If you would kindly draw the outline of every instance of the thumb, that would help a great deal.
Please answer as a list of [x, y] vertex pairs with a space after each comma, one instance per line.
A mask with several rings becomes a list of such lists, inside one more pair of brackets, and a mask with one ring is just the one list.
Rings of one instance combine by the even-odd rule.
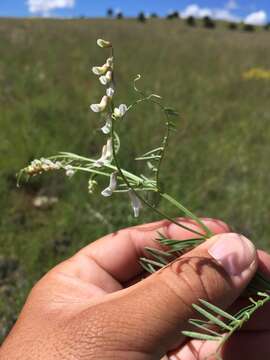
[[213, 237], [198, 247], [146, 279], [123, 291], [111, 301], [112, 311], [116, 317], [115, 324], [125, 323], [125, 335], [121, 342], [127, 344], [131, 342], [135, 344], [137, 353], [154, 354], [157, 358], [185, 341], [180, 331], [188, 329], [188, 320], [196, 315], [191, 305], [202, 298], [222, 308], [230, 306], [241, 293], [255, 274], [257, 266], [257, 257], [255, 247], [248, 239], [243, 236], [232, 233], [225, 233]]

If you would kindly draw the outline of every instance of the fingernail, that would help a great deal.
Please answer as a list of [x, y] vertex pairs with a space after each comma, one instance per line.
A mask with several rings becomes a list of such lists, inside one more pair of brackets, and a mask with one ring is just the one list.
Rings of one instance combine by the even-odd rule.
[[256, 260], [256, 250], [252, 242], [245, 237], [244, 236], [232, 233], [226, 233], [214, 236], [211, 240], [216, 239], [214, 243], [210, 248], [208, 252], [224, 269], [229, 275], [233, 276], [240, 275], [253, 264]]

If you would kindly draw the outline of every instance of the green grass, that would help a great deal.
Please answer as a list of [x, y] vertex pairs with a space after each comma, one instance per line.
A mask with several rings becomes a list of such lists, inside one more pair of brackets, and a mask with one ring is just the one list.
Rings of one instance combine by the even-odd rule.
[[[178, 131], [171, 140], [163, 171], [163, 177], [167, 191], [200, 216], [220, 218], [228, 223], [237, 231], [244, 233], [264, 249], [270, 249], [270, 200], [269, 194], [270, 174], [269, 170], [270, 146], [270, 82], [259, 80], [244, 81], [241, 74], [253, 67], [269, 68], [270, 52], [269, 32], [261, 30], [251, 33], [227, 30], [222, 23], [214, 30], [188, 27], [180, 21], [153, 20], [143, 24], [130, 20], [117, 21], [103, 20], [2, 20], [0, 22], [0, 137], [0, 206], [1, 210], [0, 225], [0, 315], [2, 319], [0, 338], [4, 336], [34, 282], [56, 263], [69, 256], [86, 244], [111, 231], [137, 223], [128, 213], [130, 208], [127, 197], [117, 195], [110, 199], [87, 195], [87, 177], [79, 175], [70, 180], [57, 174], [37, 177], [17, 190], [15, 174], [33, 158], [52, 155], [59, 151], [69, 151], [88, 156], [98, 156], [105, 137], [99, 132], [100, 122], [98, 116], [89, 111], [89, 104], [98, 101], [104, 91], [90, 71], [91, 66], [104, 62], [104, 52], [95, 46], [96, 37], [112, 40], [116, 49], [117, 103], [131, 103], [136, 96], [132, 89], [132, 79], [140, 72], [143, 76], [140, 86], [162, 95], [166, 104], [178, 109], [180, 116], [177, 122]], [[145, 104], [123, 121], [120, 131], [122, 137], [121, 158], [122, 166], [137, 171], [141, 170], [131, 159], [157, 145], [162, 135], [162, 121], [157, 109]], [[48, 211], [37, 210], [32, 206], [33, 197], [44, 194], [59, 197], [59, 202]], [[1, 277], [1, 261], [15, 259], [16, 269]], [[145, 209], [139, 219], [140, 223], [156, 219], [155, 215]], [[178, 215], [173, 208], [164, 208], [173, 215]]]

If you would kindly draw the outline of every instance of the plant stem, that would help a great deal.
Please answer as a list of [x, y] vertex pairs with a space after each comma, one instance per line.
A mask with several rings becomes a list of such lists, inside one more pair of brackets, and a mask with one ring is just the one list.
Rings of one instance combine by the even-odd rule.
[[[210, 230], [196, 215], [191, 212], [181, 204], [169, 195], [166, 193], [160, 193], [161, 196], [179, 209], [186, 215], [190, 218], [192, 219], [196, 222], [202, 227], [206, 234], [204, 235], [202, 236], [207, 238], [213, 236], [213, 234]], [[201, 233], [200, 235], [202, 235]]]

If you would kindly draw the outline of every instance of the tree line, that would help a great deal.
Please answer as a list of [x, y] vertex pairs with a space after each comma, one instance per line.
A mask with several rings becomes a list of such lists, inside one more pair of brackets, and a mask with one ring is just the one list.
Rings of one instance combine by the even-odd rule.
[[[209, 29], [213, 29], [216, 28], [218, 22], [213, 19], [209, 16], [206, 16], [200, 19], [198, 19], [193, 16], [189, 16], [183, 19], [187, 25], [191, 27], [202, 26]], [[233, 30], [243, 30], [249, 32], [256, 31], [256, 26], [249, 24], [235, 22], [231, 22], [227, 22], [228, 29]], [[155, 19], [159, 18], [158, 14], [154, 12], [148, 15], [141, 10], [136, 17], [139, 22], [144, 23], [151, 19]], [[124, 19], [124, 14], [120, 11], [115, 11], [111, 8], [107, 10], [107, 17], [113, 19]], [[173, 11], [166, 15], [166, 19], [168, 20], [181, 19], [181, 14], [177, 11]], [[270, 29], [270, 24], [266, 24], [264, 27], [265, 31]]]

